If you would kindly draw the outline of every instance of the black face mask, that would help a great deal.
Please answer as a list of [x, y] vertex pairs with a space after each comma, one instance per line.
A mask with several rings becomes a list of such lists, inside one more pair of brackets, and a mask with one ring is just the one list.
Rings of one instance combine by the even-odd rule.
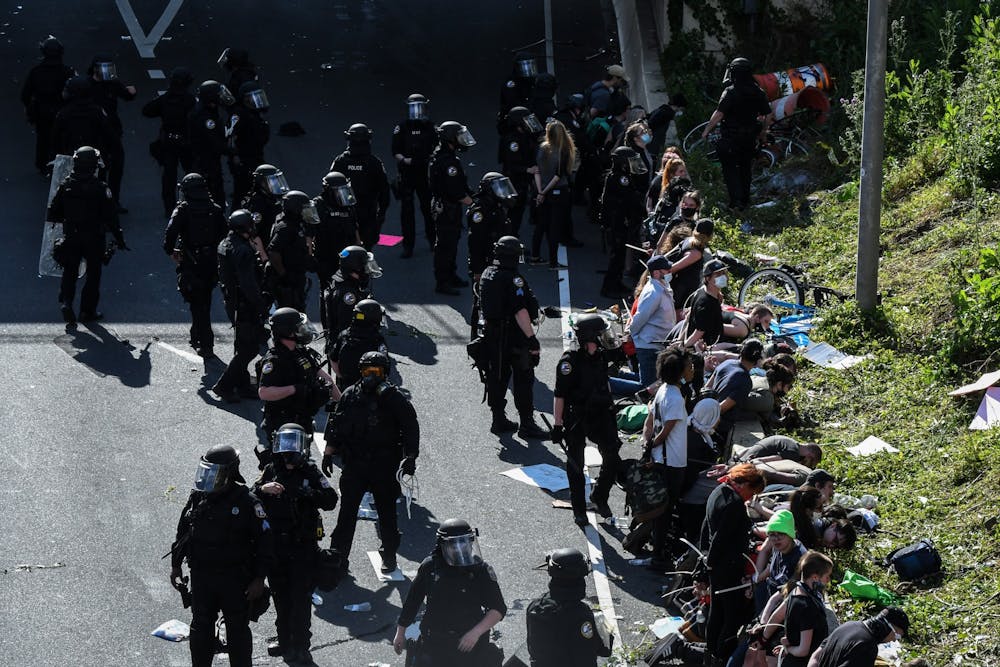
[[685, 218], [690, 218], [694, 217], [697, 212], [697, 208], [680, 207], [681, 216]]

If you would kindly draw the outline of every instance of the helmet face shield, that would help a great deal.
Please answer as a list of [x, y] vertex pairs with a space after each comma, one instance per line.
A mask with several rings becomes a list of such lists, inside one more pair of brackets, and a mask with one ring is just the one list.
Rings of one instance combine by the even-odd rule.
[[304, 205], [301, 212], [301, 216], [303, 223], [307, 226], [314, 227], [320, 225], [321, 222], [316, 208], [314, 203], [311, 201]]
[[611, 350], [619, 348], [621, 345], [621, 341], [617, 335], [612, 330], [610, 326], [601, 333], [597, 341], [599, 346], [606, 350]]
[[220, 84], [219, 88], [218, 99], [220, 105], [227, 106], [231, 106], [236, 102], [235, 98], [225, 85]]
[[269, 102], [265, 91], [261, 89], [257, 89], [243, 95], [243, 102], [245, 106], [258, 110], [265, 110], [269, 108]]
[[471, 133], [464, 125], [457, 135], [456, 140], [459, 146], [465, 148], [469, 148], [476, 145], [476, 141]]
[[447, 564], [453, 567], [469, 567], [481, 564], [483, 560], [478, 542], [474, 533], [469, 533], [464, 535], [440, 537], [439, 542], [442, 555]]
[[282, 458], [285, 463], [298, 464], [305, 458], [305, 453], [307, 450], [306, 435], [302, 430], [288, 428], [290, 429], [280, 429], [275, 433], [272, 449], [273, 454]]
[[289, 186], [283, 172], [279, 171], [275, 173], [263, 177], [263, 183], [264, 189], [272, 195], [283, 195], [289, 191]]
[[502, 201], [513, 200], [517, 198], [517, 192], [509, 178], [505, 177], [496, 179], [490, 181], [490, 188], [493, 195], [498, 199]]
[[114, 62], [95, 62], [93, 65], [94, 73], [98, 81], [109, 81], [117, 78], [117, 70]]
[[366, 273], [372, 278], [378, 278], [382, 277], [383, 273], [381, 268], [375, 259], [373, 254], [369, 252], [368, 255], [368, 260], [366, 266]]
[[537, 69], [537, 65], [534, 59], [523, 59], [517, 61], [517, 70], [521, 77], [527, 78], [536, 76], [538, 72]]
[[338, 205], [343, 207], [354, 206], [358, 203], [355, 194], [351, 185], [348, 183], [343, 185], [333, 187], [332, 190], [333, 195]]
[[423, 101], [413, 101], [407, 103], [407, 117], [411, 120], [423, 120], [427, 119], [427, 103]]
[[522, 122], [527, 131], [532, 134], [538, 134], [544, 131], [544, 128], [533, 112], [524, 118]]
[[628, 164], [630, 172], [635, 175], [648, 173], [647, 167], [639, 155], [636, 155], [628, 158]]
[[217, 63], [221, 69], [225, 71], [229, 60], [230, 48], [226, 47], [222, 52], [218, 58]]
[[206, 493], [214, 493], [226, 487], [233, 478], [233, 472], [236, 467], [234, 464], [224, 464], [212, 463], [202, 460], [199, 464], [195, 474], [194, 489]]

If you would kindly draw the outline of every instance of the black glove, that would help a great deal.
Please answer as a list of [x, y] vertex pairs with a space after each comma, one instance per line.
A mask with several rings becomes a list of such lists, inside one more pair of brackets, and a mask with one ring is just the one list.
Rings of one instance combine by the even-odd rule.
[[401, 474], [410, 476], [414, 475], [416, 470], [416, 466], [415, 457], [409, 456], [402, 460], [399, 470], [403, 473]]
[[564, 433], [564, 429], [563, 425], [557, 425], [552, 426], [551, 433], [551, 439], [553, 443], [557, 444], [561, 444], [563, 440]]
[[322, 458], [321, 469], [323, 473], [326, 477], [330, 477], [332, 473], [333, 469], [333, 454], [324, 454]]
[[537, 338], [537, 336], [533, 336], [527, 339], [527, 344], [529, 351], [535, 352], [536, 351], [540, 351], [540, 343]]
[[308, 385], [303, 383], [294, 385], [294, 395], [297, 399], [308, 401], [310, 389]]

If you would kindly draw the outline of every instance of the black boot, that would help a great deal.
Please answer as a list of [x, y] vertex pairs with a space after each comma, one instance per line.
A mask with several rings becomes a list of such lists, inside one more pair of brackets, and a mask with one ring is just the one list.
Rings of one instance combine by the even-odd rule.
[[548, 440], [551, 436], [550, 431], [542, 428], [536, 424], [532, 415], [522, 415], [520, 425], [517, 432], [519, 437], [523, 439], [531, 439]]

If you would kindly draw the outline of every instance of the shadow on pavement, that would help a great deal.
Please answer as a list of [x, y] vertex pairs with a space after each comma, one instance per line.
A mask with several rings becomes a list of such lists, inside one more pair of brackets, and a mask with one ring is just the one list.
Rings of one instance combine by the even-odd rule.
[[[126, 339], [119, 338], [111, 331], [97, 323], [89, 323], [81, 326], [68, 324], [65, 334], [54, 339], [54, 343], [71, 357], [99, 377], [113, 376], [119, 379], [123, 385], [130, 387], [143, 387], [149, 385], [151, 373], [150, 341], [141, 349], [137, 348]], [[138, 358], [132, 353], [138, 349]]]

